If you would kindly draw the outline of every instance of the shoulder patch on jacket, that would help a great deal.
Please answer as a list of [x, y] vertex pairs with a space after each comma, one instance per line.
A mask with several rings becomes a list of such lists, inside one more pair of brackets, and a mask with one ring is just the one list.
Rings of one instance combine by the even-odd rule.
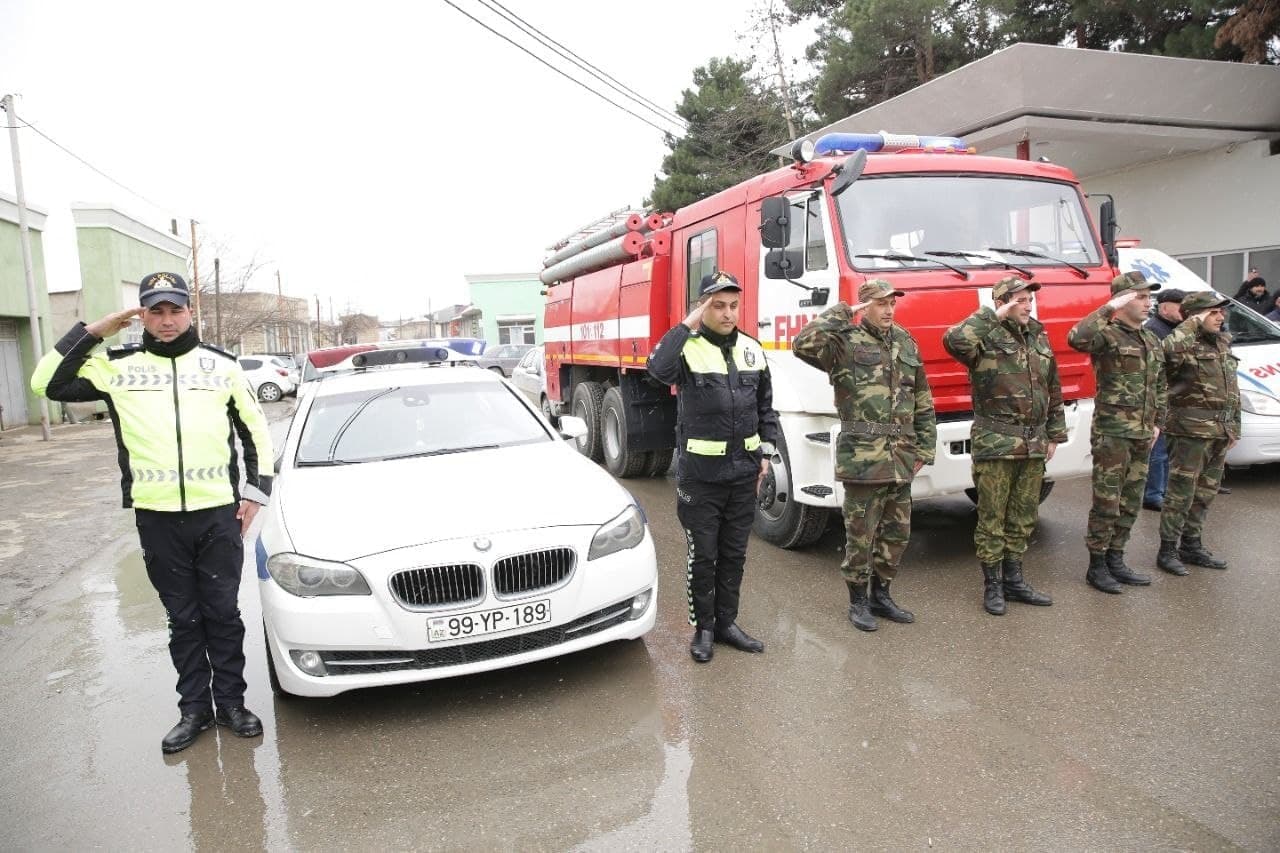
[[109, 359], [114, 360], [132, 355], [143, 351], [143, 347], [141, 343], [131, 343], [113, 346], [107, 348], [107, 355]]
[[198, 346], [203, 349], [209, 350], [233, 361], [237, 361], [237, 357], [233, 354], [217, 346], [201, 341]]

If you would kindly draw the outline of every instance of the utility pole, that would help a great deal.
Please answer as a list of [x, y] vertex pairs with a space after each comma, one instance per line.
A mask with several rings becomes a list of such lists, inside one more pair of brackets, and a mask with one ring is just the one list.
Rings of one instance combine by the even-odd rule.
[[[43, 356], [43, 344], [39, 321], [39, 307], [35, 283], [24, 187], [22, 176], [13, 94], [6, 94], [0, 100], [0, 105], [6, 113], [11, 148], [15, 187], [19, 219], [20, 246], [23, 262], [29, 312], [30, 334], [33, 353], [32, 366]], [[38, 400], [41, 420], [42, 436], [43, 441], [51, 441], [51, 429], [47, 400], [39, 395]]]
[[276, 325], [278, 333], [277, 336], [277, 347], [283, 340], [284, 348], [292, 352], [293, 348], [291, 342], [290, 328], [286, 322], [284, 314], [281, 275], [279, 269], [276, 270], [277, 288], [277, 303], [276, 308], [277, 320]]
[[791, 103], [790, 89], [785, 75], [777, 30], [777, 20], [773, 0], [770, 0], [767, 15], [773, 43], [775, 58], [780, 84], [783, 106], [790, 139], [794, 140], [798, 137], [793, 118], [793, 113]]
[[199, 282], [198, 261], [196, 227], [197, 223], [195, 220], [190, 220], [190, 224], [192, 259], [192, 286], [195, 308], [195, 319], [198, 337], [203, 338], [203, 334], [200, 289]]
[[220, 258], [215, 257], [214, 262], [215, 294], [215, 337], [219, 347], [224, 346], [222, 335], [220, 288]]

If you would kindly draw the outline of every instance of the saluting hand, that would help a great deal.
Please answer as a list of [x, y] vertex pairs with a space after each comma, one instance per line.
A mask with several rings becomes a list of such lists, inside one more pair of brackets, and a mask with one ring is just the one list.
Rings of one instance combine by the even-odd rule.
[[1143, 291], [1132, 290], [1128, 290], [1112, 298], [1105, 304], [1114, 311], [1118, 310], [1140, 296]]
[[686, 326], [693, 331], [698, 331], [701, 325], [702, 317], [710, 300], [702, 299], [696, 304], [682, 322]]
[[133, 308], [109, 314], [86, 326], [86, 331], [95, 336], [104, 339], [116, 334], [129, 326], [133, 318], [141, 315], [145, 310], [142, 306]]
[[855, 317], [861, 312], [871, 305], [872, 301], [864, 301], [849, 307], [851, 314]]
[[1015, 308], [1016, 304], [1013, 300], [1009, 300], [996, 307], [995, 311], [996, 317], [1002, 320], [1006, 319], [1010, 312]]

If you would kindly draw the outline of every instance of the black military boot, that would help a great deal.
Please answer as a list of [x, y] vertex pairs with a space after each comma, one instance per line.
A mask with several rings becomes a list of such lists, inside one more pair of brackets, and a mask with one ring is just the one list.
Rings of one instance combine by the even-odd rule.
[[876, 631], [879, 623], [871, 612], [866, 583], [849, 583], [850, 605], [848, 612], [848, 617], [855, 627], [863, 631]]
[[180, 720], [166, 735], [162, 740], [162, 752], [169, 754], [175, 753], [185, 749], [195, 740], [200, 733], [214, 726], [214, 714], [208, 710], [198, 712], [182, 714]]
[[1158, 568], [1178, 576], [1187, 576], [1189, 572], [1179, 557], [1177, 544], [1177, 540], [1162, 540], [1156, 561]]
[[1108, 571], [1114, 579], [1124, 584], [1135, 585], [1150, 585], [1151, 579], [1149, 575], [1137, 573], [1130, 568], [1124, 561], [1123, 551], [1115, 549], [1108, 549], [1105, 554]]
[[870, 609], [873, 614], [887, 618], [892, 621], [905, 624], [914, 622], [914, 616], [911, 612], [901, 608], [891, 598], [889, 590], [890, 582], [883, 580], [877, 575], [873, 574], [871, 580]]
[[999, 563], [981, 564], [984, 581], [983, 605], [986, 612], [997, 616], [1006, 614], [1006, 606], [1001, 577], [1001, 567]]
[[1199, 536], [1188, 536], [1184, 534], [1182, 538], [1179, 550], [1179, 556], [1184, 563], [1220, 570], [1225, 569], [1229, 566], [1226, 561], [1215, 557], [1208, 549], [1204, 547]]
[[237, 736], [247, 738], [261, 736], [263, 732], [261, 720], [254, 714], [242, 705], [216, 709], [215, 722], [219, 725], [231, 728]]
[[714, 653], [714, 633], [711, 629], [695, 629], [690, 645], [690, 652], [693, 659], [699, 663], [711, 661]]
[[1089, 564], [1086, 575], [1086, 580], [1088, 584], [1101, 591], [1112, 594], [1120, 594], [1123, 590], [1121, 585], [1111, 576], [1106, 564], [1106, 554], [1090, 552]]
[[1049, 595], [1036, 591], [1024, 580], [1022, 562], [1020, 558], [1007, 556], [1002, 559], [1003, 585], [1003, 590], [1005, 601], [1014, 601], [1039, 606], [1052, 606], [1052, 600]]
[[735, 623], [731, 623], [726, 627], [722, 628], [718, 626], [715, 632], [715, 640], [749, 653], [763, 653], [765, 649], [763, 642], [749, 635]]

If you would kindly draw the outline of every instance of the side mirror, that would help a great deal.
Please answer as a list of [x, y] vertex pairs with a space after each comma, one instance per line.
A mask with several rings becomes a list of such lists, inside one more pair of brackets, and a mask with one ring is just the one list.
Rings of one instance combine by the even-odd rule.
[[1109, 198], [1100, 205], [1100, 229], [1103, 248], [1110, 266], [1118, 266], [1118, 254], [1116, 246], [1116, 241], [1118, 230], [1118, 223], [1116, 219], [1114, 201]]
[[562, 437], [568, 440], [574, 440], [586, 436], [588, 431], [586, 422], [582, 419], [578, 417], [569, 415], [562, 415], [559, 420], [559, 431]]
[[791, 230], [790, 216], [791, 206], [787, 199], [783, 197], [771, 197], [763, 200], [761, 208], [761, 221], [760, 225], [761, 243], [764, 247], [772, 249], [780, 249], [784, 247], [790, 242]]
[[792, 279], [797, 278], [803, 273], [803, 250], [799, 248], [793, 249], [773, 248], [766, 253], [765, 262], [765, 275], [767, 279]]
[[832, 185], [830, 192], [832, 197], [838, 197], [858, 179], [864, 171], [867, 159], [866, 150], [859, 150], [846, 159]]

